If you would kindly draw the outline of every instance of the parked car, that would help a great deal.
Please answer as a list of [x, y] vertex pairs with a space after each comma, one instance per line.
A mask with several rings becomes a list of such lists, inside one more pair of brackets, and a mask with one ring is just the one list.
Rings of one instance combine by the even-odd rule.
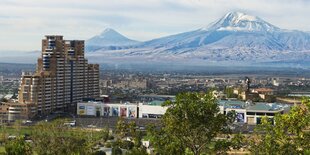
[[14, 135], [9, 135], [8, 138], [10, 140], [15, 139], [17, 137]]
[[21, 123], [26, 124], [32, 123], [32, 121], [30, 120], [25, 120]]
[[76, 121], [75, 120], [70, 122], [65, 123], [63, 124], [71, 127], [75, 127], [76, 125]]

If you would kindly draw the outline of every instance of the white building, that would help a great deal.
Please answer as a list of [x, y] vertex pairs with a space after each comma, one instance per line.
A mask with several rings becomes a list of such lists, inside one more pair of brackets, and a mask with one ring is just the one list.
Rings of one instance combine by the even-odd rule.
[[165, 112], [167, 108], [168, 107], [164, 107], [160, 106], [159, 101], [154, 101], [147, 104], [145, 103], [114, 103], [92, 102], [82, 102], [78, 103], [77, 110], [77, 114], [81, 116], [92, 116], [117, 117], [138, 118], [158, 118], [162, 116]]
[[[158, 101], [156, 100], [151, 102], [145, 103], [139, 103], [135, 104], [131, 103], [114, 103], [92, 102], [82, 102], [78, 103], [77, 110], [77, 114], [81, 116], [92, 116], [115, 117], [138, 118], [159, 118], [164, 115], [168, 107], [162, 107], [161, 104], [164, 101]], [[220, 113], [226, 114], [233, 111], [236, 112], [236, 122], [239, 123], [256, 124], [260, 124], [262, 117], [267, 116], [273, 123], [273, 117], [278, 113], [282, 114], [285, 108], [289, 108], [289, 106], [281, 104], [273, 103], [258, 103], [252, 104], [241, 101], [236, 101], [220, 100], [219, 105]]]

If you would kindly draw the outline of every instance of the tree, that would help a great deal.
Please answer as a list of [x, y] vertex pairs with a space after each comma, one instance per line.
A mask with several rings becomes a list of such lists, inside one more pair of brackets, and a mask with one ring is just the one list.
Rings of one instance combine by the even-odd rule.
[[310, 151], [310, 134], [309, 130], [310, 122], [310, 98], [304, 98], [301, 105], [295, 106], [291, 109], [289, 113], [280, 115], [281, 114], [274, 116], [275, 126], [270, 122], [266, 116], [262, 120], [262, 124], [257, 126], [256, 130], [256, 134], [251, 138], [250, 145], [251, 145], [250, 149], [253, 153], [258, 154], [305, 154]]
[[154, 128], [154, 127], [149, 131], [151, 136], [151, 142], [154, 146], [157, 152], [163, 154], [169, 153], [170, 154], [183, 154], [187, 148], [195, 155], [212, 151], [212, 147], [209, 147], [216, 141], [215, 138], [219, 133], [223, 133], [224, 130], [227, 129], [227, 125], [233, 121], [232, 115], [226, 116], [228, 115], [221, 114], [218, 106], [217, 99], [213, 97], [212, 93], [182, 93], [177, 95], [175, 101], [166, 101], [163, 105], [168, 107], [167, 111], [162, 118], [162, 127], [158, 129]]
[[232, 145], [231, 145], [234, 150], [238, 150], [242, 148], [242, 147], [246, 147], [247, 143], [248, 145], [247, 139], [243, 134], [239, 133], [237, 134], [235, 134], [231, 141], [230, 141]]
[[125, 140], [121, 142], [120, 145], [121, 148], [124, 149], [130, 150], [131, 149], [134, 147], [134, 143], [130, 141], [126, 140]]
[[230, 141], [224, 140], [219, 140], [215, 142], [214, 148], [214, 152], [216, 152], [218, 154], [226, 154], [227, 151], [230, 150], [230, 146], [232, 145]]
[[134, 144], [134, 147], [139, 148], [142, 144], [142, 140], [143, 136], [142, 131], [138, 130], [137, 130], [136, 126], [137, 126], [135, 122], [133, 121], [132, 121], [128, 123], [127, 126], [127, 127], [129, 130], [128, 137], [129, 135]]
[[113, 147], [112, 150], [112, 155], [122, 155], [122, 150], [118, 147]]
[[[136, 125], [137, 124], [133, 121], [126, 123], [123, 118], [119, 118], [117, 122], [115, 133], [116, 135], [116, 140], [113, 144], [112, 153], [113, 154], [113, 149], [115, 153], [114, 154], [116, 154], [119, 152], [120, 148], [125, 149], [127, 150], [126, 154], [129, 155], [147, 155], [146, 149], [143, 145], [142, 147], [142, 139], [143, 135], [141, 131], [137, 130]], [[130, 140], [124, 140], [125, 137]]]
[[141, 147], [137, 148], [139, 147], [134, 147], [134, 148], [130, 150], [127, 152], [126, 151], [126, 155], [148, 155], [148, 154], [145, 147]]
[[177, 155], [182, 154], [186, 151], [186, 147], [183, 145], [182, 145], [180, 140], [176, 138], [173, 137], [173, 135], [171, 135], [163, 130], [164, 129], [159, 129], [154, 125], [150, 125], [148, 128], [148, 136], [151, 143], [151, 146], [155, 148], [155, 150], [157, 153], [162, 155], [171, 154]]
[[159, 154], [164, 154], [162, 155], [169, 154], [180, 154], [180, 152], [184, 153], [186, 151], [186, 147], [184, 147], [178, 139], [161, 129], [157, 129], [155, 125], [149, 125], [148, 128], [148, 136], [151, 143], [151, 146], [155, 148], [155, 151]]
[[124, 118], [120, 117], [117, 122], [115, 131], [116, 137], [119, 141], [120, 140], [124, 138], [125, 138], [126, 134], [128, 131], [127, 125], [124, 120]]
[[224, 92], [227, 96], [227, 98], [236, 98], [239, 96], [235, 94], [234, 93], [234, 88], [230, 87], [226, 87]]
[[34, 149], [36, 153], [41, 154], [47, 155], [70, 154], [91, 154], [93, 145], [92, 138], [88, 138], [84, 132], [77, 130], [73, 131], [69, 131], [68, 127], [64, 125], [65, 120], [54, 120], [56, 121], [49, 123], [45, 123], [47, 122], [40, 123], [33, 128], [33, 131], [31, 137], [33, 140]]
[[0, 101], [1, 102], [8, 102], [9, 100], [5, 98], [1, 98]]
[[19, 155], [23, 154], [24, 155], [32, 155], [33, 153], [32, 148], [30, 144], [30, 143], [25, 142], [24, 137], [20, 136], [12, 140], [8, 140], [5, 145], [5, 150], [8, 155]]
[[92, 155], [106, 155], [106, 153], [104, 151], [100, 150], [98, 151], [97, 151]]

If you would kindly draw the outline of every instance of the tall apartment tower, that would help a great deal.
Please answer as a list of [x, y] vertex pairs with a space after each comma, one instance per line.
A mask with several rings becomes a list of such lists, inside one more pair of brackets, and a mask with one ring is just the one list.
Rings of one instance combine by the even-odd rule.
[[22, 104], [28, 104], [35, 105], [38, 114], [47, 114], [53, 111], [68, 111], [75, 110], [77, 102], [82, 100], [84, 98], [94, 98], [99, 97], [99, 64], [88, 64], [88, 60], [84, 56], [84, 41], [78, 40], [64, 40], [63, 36], [53, 35], [47, 35], [42, 41], [42, 50], [41, 57], [38, 58], [36, 70], [34, 73], [23, 73], [21, 80], [21, 85], [20, 85], [18, 101]]

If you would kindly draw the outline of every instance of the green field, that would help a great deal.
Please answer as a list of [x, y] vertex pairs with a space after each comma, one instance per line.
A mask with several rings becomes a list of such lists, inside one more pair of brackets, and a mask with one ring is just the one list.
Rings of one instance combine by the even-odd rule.
[[0, 146], [0, 154], [5, 154], [6, 152], [5, 153], [5, 148], [2, 146]]
[[[5, 154], [6, 154], [4, 144], [5, 141], [7, 141], [9, 135], [10, 136], [22, 136], [26, 134], [32, 136], [33, 134], [33, 129], [37, 126], [4, 126], [0, 127], [0, 155]], [[66, 136], [70, 136], [73, 134], [79, 134], [89, 136], [89, 137], [94, 139], [95, 140], [96, 138], [101, 136], [102, 132], [93, 130], [86, 130], [79, 128], [68, 128], [60, 132], [62, 133], [58, 133], [59, 135]]]
[[18, 135], [31, 134], [32, 128], [33, 127], [19, 127], [19, 128], [11, 126], [6, 126], [8, 127], [3, 127], [0, 129], [0, 133], [5, 133], [11, 135]]

